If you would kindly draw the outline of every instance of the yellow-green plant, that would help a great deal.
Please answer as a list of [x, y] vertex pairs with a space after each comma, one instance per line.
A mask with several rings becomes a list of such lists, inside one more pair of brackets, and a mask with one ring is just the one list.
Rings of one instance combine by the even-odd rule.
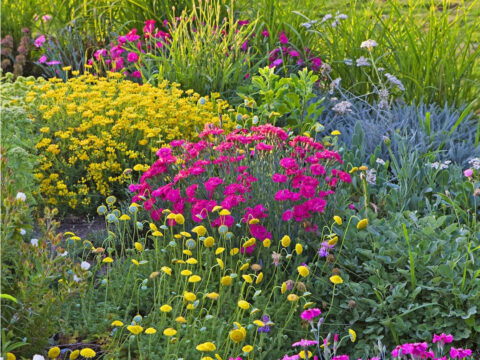
[[34, 175], [41, 183], [39, 192], [47, 204], [81, 210], [87, 209], [92, 202], [92, 197], [100, 197], [111, 193], [121, 195], [122, 185], [129, 176], [128, 168], [138, 163], [150, 163], [159, 147], [164, 143], [180, 137], [194, 140], [206, 123], [221, 123], [228, 129], [232, 124], [227, 120], [221, 121], [221, 115], [228, 104], [216, 94], [202, 98], [192, 90], [184, 92], [178, 88], [178, 84], [165, 81], [155, 87], [148, 84], [141, 86], [135, 83], [121, 80], [122, 74], [111, 74], [106, 78], [97, 78], [90, 74], [77, 77], [73, 76], [65, 83], [55, 79], [36, 86], [25, 98], [30, 105], [29, 114], [43, 136], [36, 145], [40, 163]]

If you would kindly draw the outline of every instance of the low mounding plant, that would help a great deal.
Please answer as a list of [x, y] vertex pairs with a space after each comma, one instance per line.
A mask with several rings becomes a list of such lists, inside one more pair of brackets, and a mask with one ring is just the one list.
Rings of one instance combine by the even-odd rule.
[[[223, 135], [223, 130], [207, 126], [199, 136], [202, 140], [196, 143], [177, 139], [157, 152], [159, 159], [141, 176], [141, 182], [130, 186], [131, 191], [138, 192], [132, 201], [141, 203], [155, 221], [160, 221], [165, 208], [172, 210], [173, 214], [183, 215], [193, 223], [202, 222], [215, 209], [223, 209], [212, 222], [213, 226], [233, 229], [236, 222], [240, 227], [247, 226], [252, 236], [260, 241], [279, 237], [286, 233], [296, 237], [305, 232], [312, 232], [312, 239], [322, 229], [318, 227], [327, 206], [327, 198], [335, 198], [335, 189], [343, 182], [352, 182], [349, 174], [334, 167], [342, 162], [338, 153], [306, 136], [298, 136], [290, 139], [284, 130], [268, 124], [248, 129], [238, 129], [227, 135]], [[169, 221], [174, 222], [173, 215], [169, 215]]]
[[156, 150], [163, 144], [181, 136], [193, 140], [206, 123], [222, 123], [225, 128], [231, 127], [228, 116], [222, 122], [221, 115], [228, 104], [219, 98], [217, 94], [202, 98], [191, 90], [184, 92], [178, 89], [178, 84], [163, 82], [157, 87], [146, 84], [142, 86], [129, 81], [121, 81], [122, 74], [110, 73], [108, 78], [97, 78], [92, 75], [76, 76], [79, 72], [71, 71], [73, 76], [65, 83], [56, 78], [36, 86], [26, 96], [30, 114], [42, 135], [36, 146], [40, 154], [40, 163], [34, 175], [40, 182], [40, 194], [47, 204], [59, 206], [62, 212], [67, 206], [80, 212], [88, 210], [91, 205], [99, 202], [91, 200], [112, 193], [120, 197], [124, 196], [122, 185], [130, 175], [132, 162], [142, 164], [152, 162]]

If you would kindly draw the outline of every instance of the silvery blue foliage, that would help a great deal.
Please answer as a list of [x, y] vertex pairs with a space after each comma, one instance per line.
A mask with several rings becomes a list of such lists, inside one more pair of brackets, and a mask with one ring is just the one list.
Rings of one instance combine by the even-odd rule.
[[[437, 161], [450, 160], [456, 163], [465, 165], [470, 158], [480, 156], [480, 146], [476, 146], [476, 138], [480, 123], [474, 117], [472, 113], [465, 115], [460, 123], [456, 125], [465, 107], [456, 108], [448, 105], [441, 107], [434, 104], [406, 104], [400, 103], [390, 105], [388, 109], [382, 110], [375, 104], [371, 105], [361, 101], [351, 101], [350, 111], [343, 113], [334, 112], [333, 108], [344, 99], [333, 101], [327, 98], [323, 101], [324, 110], [317, 121], [324, 125], [326, 131], [318, 135], [322, 135], [337, 129], [341, 132], [339, 140], [348, 148], [362, 146], [361, 152], [365, 157], [365, 161], [380, 145], [381, 152], [380, 157], [387, 160], [389, 156], [384, 141], [385, 137], [390, 139], [394, 153], [396, 154], [400, 143], [404, 144], [413, 151], [417, 151], [422, 154], [435, 152]], [[358, 139], [359, 131], [355, 132], [357, 123], [363, 131], [363, 139]]]

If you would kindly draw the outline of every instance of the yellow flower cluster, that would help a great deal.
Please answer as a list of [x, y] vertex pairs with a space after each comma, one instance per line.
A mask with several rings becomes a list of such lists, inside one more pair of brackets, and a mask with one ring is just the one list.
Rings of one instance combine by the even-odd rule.
[[[36, 146], [40, 154], [40, 163], [34, 176], [41, 182], [40, 192], [48, 204], [58, 206], [67, 205], [71, 208], [87, 207], [99, 201], [92, 201], [92, 197], [102, 197], [110, 193], [115, 193], [131, 174], [127, 169], [138, 163], [151, 163], [158, 148], [174, 139], [194, 140], [206, 123], [220, 124], [221, 115], [230, 106], [216, 94], [204, 98], [190, 90], [185, 92], [180, 89], [178, 84], [165, 81], [157, 87], [146, 84], [142, 85], [122, 80], [120, 74], [112, 74], [105, 78], [98, 78], [89, 74], [69, 79], [66, 83], [54, 79], [37, 85], [26, 96], [26, 101], [31, 105], [29, 110], [31, 118], [37, 124], [42, 137]], [[225, 115], [221, 125], [228, 130], [234, 125]]]

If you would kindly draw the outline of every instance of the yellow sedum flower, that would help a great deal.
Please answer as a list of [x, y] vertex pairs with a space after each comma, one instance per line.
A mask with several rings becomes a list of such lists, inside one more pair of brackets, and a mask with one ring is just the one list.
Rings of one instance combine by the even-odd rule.
[[171, 337], [177, 334], [177, 330], [176, 330], [172, 328], [166, 328], [163, 332], [164, 335], [168, 337]]
[[309, 271], [308, 267], [304, 266], [301, 266], [297, 267], [297, 270], [299, 274], [303, 277], [307, 277], [309, 275]]
[[94, 358], [96, 356], [96, 352], [90, 348], [85, 348], [80, 351], [80, 355], [85, 358]]
[[213, 246], [215, 241], [213, 237], [210, 236], [208, 237], [204, 240], [204, 246], [207, 247], [211, 247]]
[[150, 327], [145, 330], [145, 334], [150, 335], [152, 335], [156, 333], [158, 331], [155, 328], [151, 327]]
[[141, 333], [143, 331], [143, 327], [139, 325], [128, 325], [126, 329], [134, 335], [137, 335]]
[[334, 275], [330, 277], [330, 281], [335, 285], [344, 283], [343, 282], [343, 279], [339, 276], [338, 275]]
[[192, 271], [187, 269], [186, 270], [182, 270], [180, 274], [184, 276], [188, 276], [192, 275]]
[[80, 355], [80, 350], [74, 350], [76, 351], [72, 351], [69, 355], [69, 360], [76, 360]]
[[48, 357], [51, 358], [56, 358], [60, 355], [61, 351], [59, 347], [53, 347], [49, 349], [48, 353]]
[[210, 342], [204, 342], [206, 343], [202, 343], [196, 346], [196, 350], [203, 352], [208, 352], [215, 351], [216, 349], [216, 347], [214, 343]]
[[176, 322], [181, 323], [185, 323], [187, 322], [185, 318], [182, 316], [178, 316], [175, 320]]
[[193, 275], [189, 277], [188, 282], [191, 283], [196, 283], [200, 281], [201, 281], [201, 277], [197, 275]]
[[166, 304], [165, 304], [160, 307], [160, 311], [165, 312], [163, 313], [167, 313], [171, 311], [172, 311], [172, 307], [170, 305]]
[[365, 218], [361, 220], [357, 223], [357, 229], [360, 230], [365, 229], [368, 225], [368, 220], [369, 219]]
[[210, 298], [208, 299], [217, 300], [219, 298], [219, 294], [215, 292], [211, 292], [211, 293], [206, 294], [206, 297]]
[[198, 262], [199, 261], [194, 258], [188, 258], [185, 262], [188, 264], [193, 265], [197, 264]]
[[350, 339], [353, 342], [355, 342], [357, 338], [356, 332], [352, 329], [349, 329], [348, 331]]
[[196, 300], [196, 296], [195, 294], [191, 292], [185, 291], [183, 296], [184, 300], [188, 302], [192, 302]]
[[168, 267], [164, 266], [161, 269], [161, 271], [170, 276], [171, 276], [172, 272], [172, 269]]
[[207, 231], [205, 227], [201, 225], [197, 226], [192, 229], [192, 232], [196, 233], [198, 236], [202, 236], [206, 234]]
[[283, 247], [287, 247], [290, 246], [291, 240], [289, 236], [287, 235], [286, 235], [281, 239], [281, 243]]

